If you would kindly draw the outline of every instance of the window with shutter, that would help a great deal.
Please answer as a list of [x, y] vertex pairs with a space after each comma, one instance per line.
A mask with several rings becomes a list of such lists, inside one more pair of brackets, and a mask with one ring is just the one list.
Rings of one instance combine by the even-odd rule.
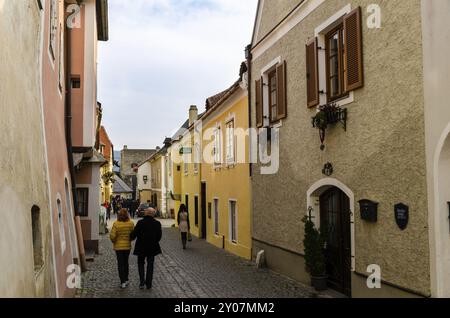
[[255, 81], [255, 97], [256, 101], [255, 105], [256, 111], [256, 126], [259, 128], [263, 126], [263, 108], [262, 83], [263, 83], [262, 79]]
[[277, 71], [277, 120], [279, 120], [283, 119], [287, 117], [287, 102], [286, 79], [286, 63], [284, 60], [284, 63], [280, 64], [277, 68], [276, 73]]
[[362, 38], [362, 30], [361, 7], [359, 7], [352, 11], [344, 17], [344, 27], [345, 55], [344, 60], [346, 73], [345, 76], [345, 91], [348, 92], [364, 86], [363, 77], [363, 61]]
[[306, 44], [306, 63], [307, 85], [307, 103], [308, 107], [313, 107], [318, 105], [320, 101], [319, 100], [319, 88], [318, 65], [318, 59], [317, 46], [318, 48], [317, 38], [315, 38]]
[[269, 114], [270, 122], [272, 123], [277, 121], [278, 96], [277, 79], [277, 73], [276, 69], [274, 69], [268, 74], [269, 100]]
[[343, 32], [343, 25], [342, 23], [325, 35], [326, 55], [326, 68], [327, 90], [327, 100], [330, 102], [341, 98], [345, 96], [344, 85], [344, 73], [345, 75], [343, 64], [344, 53]]

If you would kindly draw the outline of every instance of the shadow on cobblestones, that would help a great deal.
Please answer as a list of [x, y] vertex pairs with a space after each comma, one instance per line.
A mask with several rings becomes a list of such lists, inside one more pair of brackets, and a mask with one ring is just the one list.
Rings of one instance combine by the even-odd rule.
[[252, 263], [225, 252], [201, 240], [195, 239], [189, 246], [187, 250], [182, 250], [178, 230], [171, 228], [164, 228], [161, 246], [164, 254], [158, 257], [155, 263], [155, 276], [152, 290], [138, 290], [139, 280], [137, 270], [137, 260], [135, 256], [130, 256], [130, 286], [124, 290], [120, 290], [119, 285], [115, 255], [110, 242], [108, 236], [102, 236], [100, 244], [100, 254], [93, 263], [88, 264], [89, 270], [82, 276], [82, 289], [78, 290], [77, 297], [86, 298], [301, 298], [318, 297], [317, 293], [311, 288], [268, 270], [258, 270]]

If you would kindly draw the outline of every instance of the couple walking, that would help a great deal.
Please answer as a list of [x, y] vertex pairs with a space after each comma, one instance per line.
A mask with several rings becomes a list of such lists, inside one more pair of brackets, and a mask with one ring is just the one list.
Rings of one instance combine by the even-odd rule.
[[[138, 222], [134, 227], [134, 222], [131, 220], [127, 209], [121, 209], [118, 215], [118, 219], [113, 226], [110, 234], [110, 238], [114, 246], [116, 253], [120, 280], [122, 289], [128, 288], [129, 282], [129, 258], [131, 251], [131, 242], [137, 239], [135, 247], [134, 255], [138, 257], [138, 268], [140, 280], [140, 289], [151, 289], [152, 287], [154, 264], [155, 257], [161, 253], [161, 249], [159, 243], [162, 237], [162, 232], [161, 223], [155, 219], [156, 210], [152, 208], [144, 210], [144, 218]], [[147, 268], [144, 267], [147, 262]]]

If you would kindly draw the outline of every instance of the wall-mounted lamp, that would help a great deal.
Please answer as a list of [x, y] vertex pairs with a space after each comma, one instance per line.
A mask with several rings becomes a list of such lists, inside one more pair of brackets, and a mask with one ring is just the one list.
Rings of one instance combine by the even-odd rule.
[[144, 185], [145, 184], [147, 184], [148, 180], [148, 176], [143, 176]]

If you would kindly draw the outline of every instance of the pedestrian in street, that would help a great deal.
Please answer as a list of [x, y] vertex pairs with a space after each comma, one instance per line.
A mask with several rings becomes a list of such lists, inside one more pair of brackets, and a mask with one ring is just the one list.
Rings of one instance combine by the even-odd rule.
[[130, 218], [127, 209], [121, 209], [118, 215], [118, 220], [114, 223], [110, 234], [110, 238], [114, 245], [114, 249], [116, 252], [118, 266], [119, 276], [121, 284], [121, 288], [124, 289], [129, 286], [129, 258], [131, 250], [131, 241], [130, 236], [134, 229], [134, 223]]
[[[143, 288], [151, 289], [152, 287], [155, 257], [161, 254], [160, 241], [162, 237], [162, 230], [161, 223], [154, 218], [156, 211], [152, 208], [147, 208], [144, 213], [144, 218], [138, 222], [134, 230], [131, 234], [131, 240], [137, 239], [135, 247], [134, 255], [138, 257], [138, 267], [140, 279], [140, 289], [145, 289]], [[147, 262], [146, 273], [145, 270], [145, 263]]]
[[188, 210], [184, 204], [181, 204], [178, 214], [178, 219], [177, 217], [179, 229], [181, 233], [181, 237], [183, 249], [186, 250], [188, 238], [190, 234], [190, 223]]
[[107, 220], [108, 222], [111, 218], [111, 208], [112, 210], [111, 204], [107, 204]]

